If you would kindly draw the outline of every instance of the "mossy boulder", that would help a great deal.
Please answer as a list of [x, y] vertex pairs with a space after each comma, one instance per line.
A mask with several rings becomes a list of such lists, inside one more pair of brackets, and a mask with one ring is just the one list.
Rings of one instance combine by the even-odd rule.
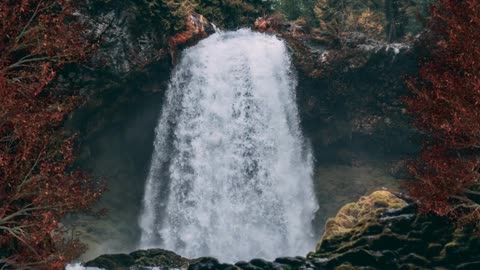
[[170, 268], [182, 268], [188, 266], [189, 262], [187, 259], [180, 256], [171, 251], [168, 251], [160, 249], [152, 249], [148, 250], [143, 250], [135, 251], [129, 255], [134, 258], [137, 265], [150, 266], [157, 266], [159, 265]]
[[419, 214], [414, 203], [408, 202], [387, 191], [377, 191], [370, 195], [361, 198], [358, 202], [345, 205], [336, 216], [327, 222], [325, 233], [317, 247], [316, 251], [309, 254], [309, 258], [322, 258], [326, 260], [324, 266], [328, 269], [432, 269], [436, 267], [442, 267], [448, 269], [472, 269], [480, 259], [480, 236], [467, 227], [463, 228], [455, 228], [447, 218]]
[[[350, 203], [341, 208], [337, 214], [336, 217], [328, 219], [325, 227], [325, 231], [321, 241], [327, 241], [335, 237], [341, 237], [347, 234], [360, 230], [376, 231], [380, 229], [378, 226], [370, 226], [372, 220], [378, 219], [379, 216], [388, 209], [399, 209], [404, 207], [408, 204], [403, 200], [399, 198], [387, 191], [377, 191], [368, 196], [361, 197], [359, 201], [355, 203]], [[320, 242], [316, 249], [319, 250], [321, 246], [322, 242]]]

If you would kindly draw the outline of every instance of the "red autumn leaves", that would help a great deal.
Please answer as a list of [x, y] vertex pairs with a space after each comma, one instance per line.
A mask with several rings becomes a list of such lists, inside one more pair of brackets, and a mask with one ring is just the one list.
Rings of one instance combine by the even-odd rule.
[[407, 185], [412, 196], [418, 199], [422, 210], [453, 218], [461, 223], [473, 223], [480, 227], [479, 157], [480, 137], [480, 0], [440, 0], [433, 6], [431, 23], [425, 38], [429, 55], [426, 62], [421, 65], [419, 78], [407, 80], [408, 85], [414, 94], [407, 99], [407, 106], [417, 127], [427, 136], [420, 159], [409, 167], [416, 180]]
[[63, 269], [64, 265], [83, 252], [83, 246], [78, 242], [65, 236], [60, 220], [70, 213], [87, 210], [98, 200], [101, 190], [86, 174], [72, 170], [72, 164], [74, 160], [74, 138], [66, 133], [61, 126], [64, 119], [79, 103], [77, 98], [56, 88], [54, 80], [59, 69], [66, 64], [82, 60], [92, 48], [82, 36], [82, 26], [72, 14], [71, 1], [57, 0], [6, 0], [0, 2], [0, 95], [0, 264], [18, 268], [49, 269]]
[[[66, 133], [61, 126], [64, 119], [78, 104], [78, 98], [62, 92], [55, 87], [55, 79], [60, 68], [66, 64], [81, 61], [93, 47], [82, 37], [83, 27], [73, 15], [72, 1], [62, 0], [2, 0], [0, 4], [0, 116], [0, 267], [4, 265], [37, 269], [61, 269], [83, 251], [83, 247], [77, 240], [66, 238], [60, 220], [68, 214], [89, 209], [99, 198], [102, 189], [86, 175], [71, 168], [74, 158], [74, 138]], [[409, 80], [408, 85], [414, 94], [405, 102], [415, 121], [415, 125], [427, 136], [420, 159], [409, 167], [416, 180], [407, 185], [411, 195], [419, 200], [422, 211], [453, 217], [463, 223], [479, 223], [480, 211], [479, 167], [480, 123], [480, 0], [439, 0], [432, 10], [432, 19], [429, 31], [425, 35], [429, 53], [428, 61], [422, 64], [418, 78]], [[193, 30], [188, 28], [186, 32], [172, 37], [171, 46], [184, 42]]]

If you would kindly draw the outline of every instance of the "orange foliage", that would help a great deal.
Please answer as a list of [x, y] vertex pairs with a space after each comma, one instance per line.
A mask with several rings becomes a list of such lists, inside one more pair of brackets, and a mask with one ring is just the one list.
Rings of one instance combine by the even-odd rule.
[[186, 19], [186, 30], [177, 34], [170, 38], [168, 46], [172, 59], [175, 59], [175, 52], [178, 47], [186, 44], [190, 42], [196, 42], [202, 38], [208, 35], [207, 34], [204, 28], [204, 25], [207, 24], [206, 19], [201, 15], [197, 14], [193, 12], [190, 12]]

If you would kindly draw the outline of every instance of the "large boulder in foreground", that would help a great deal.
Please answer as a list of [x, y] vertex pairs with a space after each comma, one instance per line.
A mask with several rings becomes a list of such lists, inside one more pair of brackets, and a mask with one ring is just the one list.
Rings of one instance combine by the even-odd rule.
[[319, 246], [320, 248], [322, 241], [328, 241], [336, 237], [342, 237], [351, 233], [359, 228], [359, 225], [367, 225], [388, 209], [399, 209], [407, 206], [408, 204], [403, 200], [387, 191], [377, 191], [368, 196], [361, 197], [359, 201], [355, 203], [349, 203], [342, 207], [337, 214], [336, 217], [328, 219], [325, 226], [325, 231]]
[[336, 217], [328, 220], [326, 226], [325, 233], [318, 245], [316, 251], [309, 254], [309, 258], [323, 258], [327, 260], [325, 266], [329, 269], [480, 269], [480, 236], [472, 232], [470, 228], [455, 229], [446, 218], [431, 216], [422, 216], [417, 213], [415, 204], [409, 204], [404, 200], [387, 191], [377, 191], [370, 195], [363, 197], [356, 203], [348, 204], [341, 209]]

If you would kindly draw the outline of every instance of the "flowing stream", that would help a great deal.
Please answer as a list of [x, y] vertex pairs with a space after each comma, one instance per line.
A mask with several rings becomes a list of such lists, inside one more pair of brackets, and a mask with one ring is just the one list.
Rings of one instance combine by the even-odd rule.
[[244, 30], [232, 32], [217, 33], [183, 52], [181, 59], [172, 76], [156, 131], [155, 148], [145, 189], [144, 210], [140, 218], [141, 236], [140, 248], [162, 247], [191, 258], [203, 256], [212, 256], [227, 262], [256, 258], [273, 259], [280, 256], [304, 255], [314, 248], [315, 239], [312, 234], [311, 222], [317, 207], [312, 181], [312, 158], [310, 150], [301, 133], [295, 93], [296, 81], [287, 48], [284, 43], [276, 37]]

